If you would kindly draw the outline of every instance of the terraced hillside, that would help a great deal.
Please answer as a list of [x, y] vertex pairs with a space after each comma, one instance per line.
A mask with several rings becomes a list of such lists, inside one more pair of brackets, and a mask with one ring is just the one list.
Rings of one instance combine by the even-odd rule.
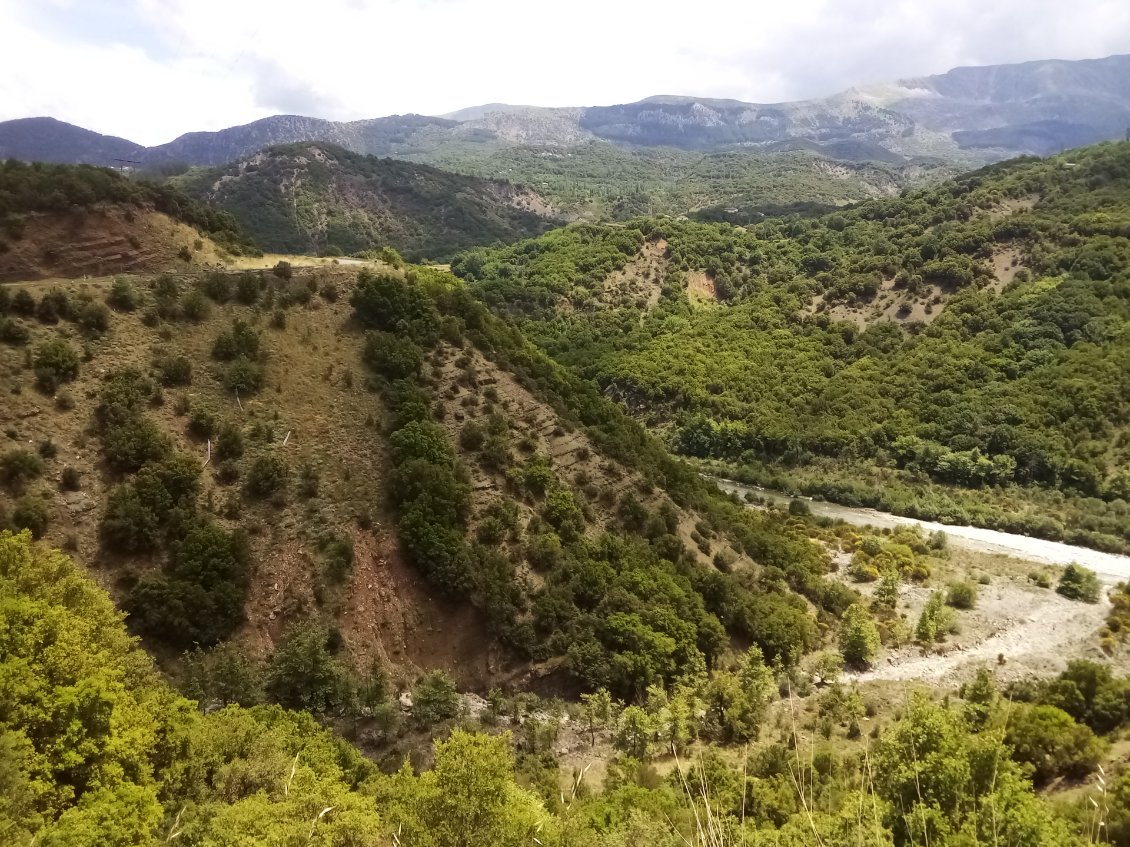
[[[1, 369], [10, 401], [3, 410], [9, 483], [0, 499], [6, 516], [76, 554], [130, 612], [133, 625], [161, 655], [233, 637], [255, 656], [269, 656], [302, 619], [333, 626], [352, 667], [362, 669], [375, 660], [406, 679], [425, 668], [443, 667], [474, 688], [545, 678], [549, 689], [606, 685], [625, 692], [644, 689], [654, 673], [669, 677], [687, 662], [711, 661], [731, 638], [759, 643], [770, 657], [794, 657], [815, 639], [814, 615], [838, 609], [846, 596], [821, 578], [828, 561], [794, 527], [738, 509], [668, 455], [593, 390], [568, 375], [472, 301], [450, 275], [426, 270], [362, 272], [332, 267], [266, 275], [220, 273], [5, 287]], [[232, 570], [202, 596], [188, 590], [180, 565], [188, 526], [231, 548]], [[754, 588], [765, 567], [781, 576], [772, 589]]]

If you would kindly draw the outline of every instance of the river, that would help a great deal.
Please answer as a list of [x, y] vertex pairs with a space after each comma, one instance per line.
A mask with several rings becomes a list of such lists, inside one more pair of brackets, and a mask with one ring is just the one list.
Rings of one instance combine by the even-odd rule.
[[792, 498], [782, 493], [716, 478], [715, 482], [723, 491], [737, 493], [740, 497], [749, 491], [771, 502], [786, 504], [792, 499], [802, 499], [808, 504], [813, 515], [842, 520], [853, 525], [892, 528], [909, 525], [921, 527], [926, 532], [943, 531], [952, 546], [990, 554], [1000, 554], [1035, 563], [1063, 566], [1072, 563], [1078, 563], [1096, 572], [1104, 582], [1109, 584], [1130, 579], [1130, 556], [1112, 554], [1073, 545], [978, 527], [950, 525], [904, 517], [865, 508], [854, 508], [808, 498]]

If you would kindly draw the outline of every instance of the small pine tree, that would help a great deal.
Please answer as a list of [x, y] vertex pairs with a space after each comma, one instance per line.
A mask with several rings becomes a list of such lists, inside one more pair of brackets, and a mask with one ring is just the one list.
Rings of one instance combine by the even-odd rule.
[[862, 668], [870, 666], [877, 657], [881, 642], [878, 630], [871, 616], [861, 604], [854, 604], [846, 610], [842, 622], [840, 638], [840, 649], [848, 665]]

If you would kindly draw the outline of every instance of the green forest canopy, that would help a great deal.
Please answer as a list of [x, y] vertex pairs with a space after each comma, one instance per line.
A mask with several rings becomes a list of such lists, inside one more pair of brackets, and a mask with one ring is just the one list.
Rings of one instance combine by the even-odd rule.
[[[749, 228], [658, 219], [633, 220], [626, 228], [577, 225], [512, 247], [466, 252], [452, 266], [490, 306], [520, 319], [524, 330], [553, 356], [591, 378], [648, 421], [671, 426], [673, 446], [685, 454], [737, 462], [773, 461], [800, 467], [827, 457], [896, 468], [960, 487], [1037, 486], [1112, 504], [1130, 499], [1130, 269], [1130, 143], [1107, 144], [1044, 160], [1022, 159], [986, 168], [944, 185], [814, 218], [770, 218]], [[607, 307], [601, 301], [603, 280], [633, 257], [645, 240], [666, 239], [668, 264], [658, 307]], [[870, 303], [882, 286], [891, 286], [909, 302], [924, 298], [945, 311], [927, 326], [881, 321], [864, 328], [832, 317], [833, 305]], [[1117, 549], [1130, 537], [1126, 508], [1100, 506], [1105, 515], [1088, 542]], [[1000, 295], [990, 285], [994, 250], [1017, 250], [1023, 269]], [[707, 272], [721, 303], [697, 308], [683, 294], [691, 271]]]

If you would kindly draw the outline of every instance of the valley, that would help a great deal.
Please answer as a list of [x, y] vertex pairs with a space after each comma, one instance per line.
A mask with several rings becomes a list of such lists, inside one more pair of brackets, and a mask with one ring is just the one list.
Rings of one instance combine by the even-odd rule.
[[[587, 110], [489, 106], [437, 118], [411, 116], [345, 123], [287, 116], [151, 148], [37, 122], [1, 127], [0, 244], [0, 843], [31, 845], [329, 845], [333, 847], [727, 847], [1002, 847], [1127, 847], [1130, 832], [1130, 142], [1109, 141], [1040, 158], [1058, 138], [1107, 139], [1068, 62], [936, 76], [775, 107], [673, 96]], [[139, 157], [156, 174], [16, 161], [32, 147], [48, 158]], [[1086, 65], [1089, 87], [1116, 90], [1123, 56]], [[1057, 131], [1040, 117], [1064, 96], [1079, 100]]]

